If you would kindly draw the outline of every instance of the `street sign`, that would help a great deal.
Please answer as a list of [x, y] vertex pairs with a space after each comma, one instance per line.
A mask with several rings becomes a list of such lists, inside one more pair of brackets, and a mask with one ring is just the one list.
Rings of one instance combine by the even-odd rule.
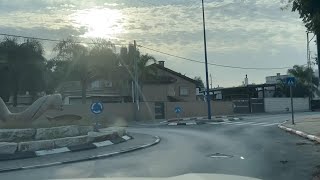
[[95, 102], [91, 104], [90, 108], [92, 113], [97, 114], [98, 114], [102, 113], [103, 109], [103, 104], [100, 102]]
[[179, 114], [179, 112], [180, 114], [182, 110], [181, 107], [175, 107], [175, 113]]
[[287, 77], [286, 80], [286, 84], [290, 87], [290, 91], [291, 107], [292, 123], [293, 124], [295, 124], [294, 119], [294, 114], [293, 99], [293, 86], [295, 85], [295, 81], [296, 81], [294, 77]]
[[295, 78], [293, 77], [287, 77], [286, 80], [286, 84], [289, 86], [294, 86], [295, 84]]

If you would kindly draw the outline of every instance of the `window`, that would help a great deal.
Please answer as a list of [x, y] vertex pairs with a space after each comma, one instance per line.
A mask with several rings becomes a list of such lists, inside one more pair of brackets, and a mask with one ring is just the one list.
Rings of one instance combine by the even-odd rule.
[[180, 96], [188, 96], [189, 94], [189, 89], [186, 87], [180, 87]]

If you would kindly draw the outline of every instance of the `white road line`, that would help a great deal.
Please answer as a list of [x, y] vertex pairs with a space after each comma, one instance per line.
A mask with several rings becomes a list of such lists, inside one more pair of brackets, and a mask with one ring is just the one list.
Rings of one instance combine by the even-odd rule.
[[266, 127], [269, 126], [279, 125], [281, 123], [270, 123], [272, 124], [263, 125], [261, 125]]
[[261, 122], [220, 122], [216, 123], [208, 123], [210, 124], [219, 125], [217, 124], [233, 125], [239, 125], [237, 126], [245, 125], [260, 126], [264, 126], [264, 127], [276, 125], [280, 124], [278, 123], [262, 122]]
[[58, 148], [49, 150], [45, 150], [35, 151], [36, 155], [39, 156], [54, 154], [66, 152], [70, 152], [70, 150], [66, 147], [62, 147], [64, 148]]
[[187, 122], [186, 125], [196, 125], [196, 122]]
[[257, 122], [225, 122], [228, 124], [232, 124], [239, 125], [237, 124], [245, 125], [254, 124]]
[[92, 143], [97, 147], [101, 147], [110, 145], [114, 145], [113, 144], [111, 141], [107, 140], [107, 141], [98, 142], [96, 143]]
[[126, 140], [128, 140], [132, 138], [130, 137], [126, 135], [121, 137]]
[[178, 124], [176, 123], [170, 123], [167, 125], [172, 126], [174, 126]]

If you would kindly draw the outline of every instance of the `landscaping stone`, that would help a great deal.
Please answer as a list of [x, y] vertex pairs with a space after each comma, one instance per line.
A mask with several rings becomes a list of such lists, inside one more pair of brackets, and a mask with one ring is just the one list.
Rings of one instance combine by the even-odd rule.
[[72, 146], [84, 144], [88, 143], [88, 137], [86, 134], [85, 136], [81, 136], [71, 137], [62, 138], [54, 140], [54, 143], [56, 148]]
[[79, 135], [79, 131], [78, 126], [73, 125], [71, 126], [65, 126], [49, 128], [41, 128], [37, 129], [35, 137], [35, 140], [39, 140], [54, 139], [60, 138], [77, 136]]
[[17, 143], [9, 142], [0, 142], [0, 154], [14, 154], [17, 149]]
[[54, 141], [52, 140], [42, 140], [40, 141], [36, 141], [22, 142], [18, 144], [18, 151], [24, 152], [27, 151], [33, 151], [49, 149], [53, 149], [54, 147]]
[[80, 126], [78, 127], [79, 135], [86, 135], [89, 133], [87, 132], [92, 132], [94, 130], [93, 126]]
[[118, 136], [116, 132], [112, 131], [103, 131], [99, 132], [89, 132], [88, 135], [88, 140], [91, 142], [99, 142], [112, 139], [113, 138], [116, 136]]
[[126, 129], [122, 127], [108, 127], [110, 128], [106, 128], [99, 130], [102, 132], [114, 132], [118, 134], [118, 135], [122, 137], [122, 136], [126, 134]]
[[28, 141], [33, 140], [34, 136], [35, 136], [36, 130], [34, 129], [0, 129], [0, 142], [15, 142]]

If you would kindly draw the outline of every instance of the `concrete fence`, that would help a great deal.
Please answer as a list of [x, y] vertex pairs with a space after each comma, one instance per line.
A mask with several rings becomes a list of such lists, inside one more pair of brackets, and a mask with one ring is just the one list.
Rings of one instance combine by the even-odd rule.
[[[286, 112], [291, 111], [291, 102], [290, 98], [265, 98], [264, 100], [265, 112]], [[293, 98], [293, 103], [294, 107], [293, 107], [295, 111], [308, 111], [309, 109], [309, 99], [307, 98]]]
[[[48, 127], [60, 125], [90, 125], [94, 122], [93, 119], [98, 118], [101, 123], [105, 125], [124, 125], [128, 122], [136, 119], [140, 121], [152, 120], [155, 119], [155, 102], [142, 102], [139, 106], [139, 110], [138, 112], [136, 104], [130, 103], [108, 103], [104, 104], [104, 111], [100, 115], [96, 116], [91, 113], [90, 108], [90, 104], [84, 104], [64, 105], [63, 111], [56, 111], [50, 110], [36, 120], [33, 124], [33, 126], [40, 127]], [[164, 107], [163, 111], [164, 115], [164, 119], [168, 119], [177, 117], [174, 109], [179, 106], [182, 110], [180, 117], [192, 117], [207, 116], [207, 102], [195, 101], [197, 102], [164, 102]], [[211, 102], [211, 107], [212, 115], [226, 115], [233, 114], [233, 109], [231, 101], [219, 101], [215, 102]], [[78, 115], [83, 118], [80, 120], [70, 119], [71, 116], [64, 116], [67, 115]], [[11, 106], [10, 110], [14, 112], [22, 111], [24, 108], [21, 107], [17, 108], [12, 108]], [[47, 117], [60, 117], [50, 121]]]

